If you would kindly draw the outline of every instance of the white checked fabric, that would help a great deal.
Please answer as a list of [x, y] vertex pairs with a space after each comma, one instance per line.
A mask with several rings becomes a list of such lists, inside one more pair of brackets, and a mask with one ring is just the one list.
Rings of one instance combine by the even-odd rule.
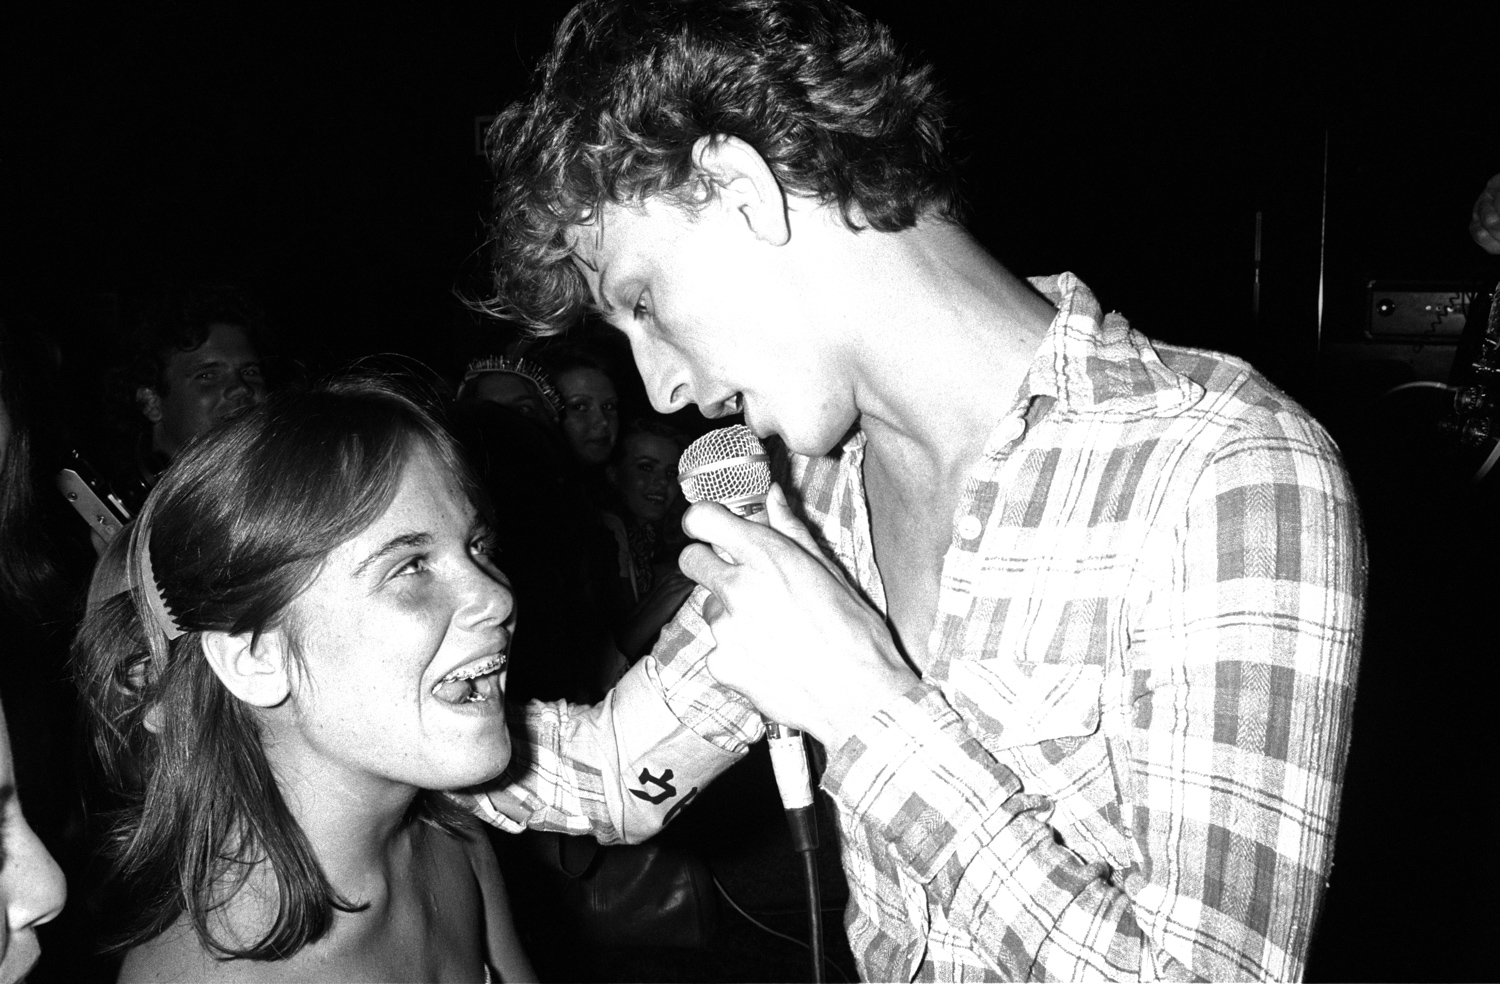
[[[1236, 358], [1148, 342], [1117, 315], [1104, 316], [1087, 287], [1067, 274], [1032, 281], [1059, 309], [1011, 415], [993, 431], [956, 510], [924, 680], [872, 718], [830, 760], [823, 786], [837, 804], [851, 898], [845, 924], [861, 974], [871, 980], [1297, 979], [1302, 975], [1309, 936], [1329, 870], [1348, 739], [1365, 583], [1365, 552], [1356, 503], [1335, 445], [1304, 411]], [[788, 494], [829, 553], [881, 611], [886, 599], [874, 558], [861, 472], [865, 441], [859, 433], [824, 459], [791, 458]], [[701, 588], [664, 634], [650, 662], [653, 681], [685, 726], [732, 755], [760, 736], [762, 723], [741, 699], [712, 681], [703, 663], [713, 639], [699, 614]], [[566, 799], [566, 774], [542, 800]]]

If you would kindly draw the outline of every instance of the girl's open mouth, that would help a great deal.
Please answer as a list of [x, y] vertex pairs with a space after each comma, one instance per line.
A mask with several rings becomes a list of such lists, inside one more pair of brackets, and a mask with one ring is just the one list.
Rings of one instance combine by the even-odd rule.
[[507, 664], [507, 658], [503, 653], [459, 668], [446, 676], [433, 687], [432, 693], [437, 699], [450, 704], [473, 704], [499, 700], [502, 695], [499, 676]]

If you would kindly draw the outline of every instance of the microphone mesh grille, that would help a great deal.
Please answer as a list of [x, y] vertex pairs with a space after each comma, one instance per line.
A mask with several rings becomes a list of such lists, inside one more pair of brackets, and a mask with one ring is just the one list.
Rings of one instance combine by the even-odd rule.
[[763, 495], [769, 492], [771, 481], [769, 463], [765, 450], [749, 428], [743, 425], [735, 425], [708, 432], [687, 447], [679, 460], [679, 479], [688, 502], [711, 501], [723, 502], [753, 495]]

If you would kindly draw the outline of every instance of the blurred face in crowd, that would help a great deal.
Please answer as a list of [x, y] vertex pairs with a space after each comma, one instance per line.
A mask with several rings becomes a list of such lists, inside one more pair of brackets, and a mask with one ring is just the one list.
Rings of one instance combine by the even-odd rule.
[[153, 448], [171, 457], [188, 441], [239, 408], [258, 401], [264, 396], [264, 384], [259, 357], [243, 327], [224, 323], [211, 325], [204, 342], [195, 349], [171, 352], [163, 374], [165, 392], [142, 386], [136, 394], [143, 413], [152, 424]]
[[633, 433], [626, 436], [619, 462], [611, 466], [610, 478], [630, 513], [639, 521], [660, 522], [666, 515], [680, 493], [678, 482], [678, 462], [682, 449], [675, 441], [651, 433]]
[[557, 375], [556, 383], [563, 400], [562, 424], [570, 445], [576, 457], [585, 464], [602, 465], [609, 461], [619, 431], [618, 397], [615, 386], [606, 374], [592, 367], [578, 366]]
[[23, 817], [17, 794], [10, 742], [2, 711], [0, 714], [0, 903], [4, 908], [4, 924], [0, 928], [0, 984], [13, 984], [23, 978], [41, 955], [35, 928], [57, 917], [66, 899], [66, 887], [62, 872]]
[[551, 406], [535, 385], [521, 375], [508, 372], [486, 372], [474, 381], [472, 398], [481, 401], [491, 402], [510, 407], [533, 419], [555, 423], [556, 417]]

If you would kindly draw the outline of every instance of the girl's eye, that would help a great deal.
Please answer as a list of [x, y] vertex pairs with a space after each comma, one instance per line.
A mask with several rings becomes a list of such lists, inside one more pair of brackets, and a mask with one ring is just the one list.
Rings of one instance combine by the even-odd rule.
[[426, 570], [427, 564], [427, 558], [424, 556], [417, 556], [412, 558], [400, 566], [394, 573], [395, 576], [400, 577], [412, 575], [421, 573]]
[[499, 552], [499, 545], [494, 533], [486, 533], [472, 540], [470, 547], [473, 553], [491, 558], [495, 557]]

